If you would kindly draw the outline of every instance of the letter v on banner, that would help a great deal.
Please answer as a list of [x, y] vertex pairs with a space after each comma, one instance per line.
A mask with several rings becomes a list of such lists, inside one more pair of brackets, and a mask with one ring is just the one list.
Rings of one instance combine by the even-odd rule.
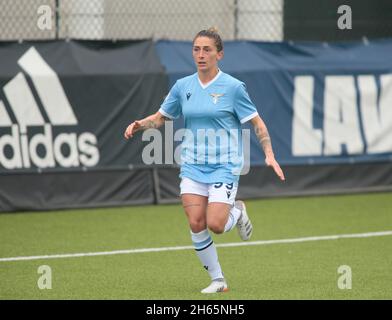
[[363, 119], [363, 124], [367, 145], [367, 152], [370, 154], [392, 152], [392, 75], [388, 74], [380, 75], [380, 95], [378, 100], [376, 78], [371, 75], [360, 75], [358, 78], [358, 84], [360, 91], [361, 105], [361, 111]]

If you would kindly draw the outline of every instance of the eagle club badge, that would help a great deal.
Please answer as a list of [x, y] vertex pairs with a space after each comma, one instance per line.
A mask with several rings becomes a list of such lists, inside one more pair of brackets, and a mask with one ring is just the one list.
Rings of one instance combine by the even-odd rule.
[[219, 98], [223, 96], [225, 94], [211, 93], [210, 95], [213, 99], [213, 103], [216, 104], [217, 104]]

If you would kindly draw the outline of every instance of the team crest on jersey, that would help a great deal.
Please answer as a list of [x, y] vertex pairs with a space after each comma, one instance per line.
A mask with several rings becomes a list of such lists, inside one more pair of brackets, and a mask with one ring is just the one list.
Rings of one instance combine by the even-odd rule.
[[210, 96], [212, 96], [213, 100], [213, 103], [216, 104], [217, 104], [219, 98], [223, 96], [225, 94], [211, 93]]

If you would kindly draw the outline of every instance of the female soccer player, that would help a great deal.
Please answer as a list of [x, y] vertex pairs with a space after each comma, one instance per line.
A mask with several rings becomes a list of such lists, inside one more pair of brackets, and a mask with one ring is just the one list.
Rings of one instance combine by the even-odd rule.
[[[217, 235], [237, 227], [241, 240], [249, 240], [252, 233], [252, 226], [243, 201], [235, 201], [240, 173], [244, 161], [236, 161], [235, 152], [239, 153], [242, 160], [241, 125], [250, 120], [264, 152], [266, 164], [272, 168], [281, 180], [285, 180], [283, 172], [275, 159], [268, 130], [248, 94], [244, 83], [219, 70], [218, 63], [223, 57], [223, 44], [220, 36], [214, 28], [198, 32], [193, 41], [193, 58], [197, 68], [197, 73], [178, 80], [172, 88], [158, 111], [154, 114], [130, 124], [125, 131], [124, 135], [127, 140], [138, 131], [162, 126], [166, 120], [173, 119], [183, 116], [185, 121], [185, 129], [192, 134], [186, 135], [181, 145], [182, 150], [181, 155], [180, 186], [182, 203], [190, 225], [192, 241], [201, 263], [208, 272], [213, 282], [200, 292], [205, 293], [212, 293], [228, 291], [228, 286], [219, 262], [216, 248], [209, 234], [209, 229]], [[210, 133], [219, 132], [220, 143], [205, 142], [205, 138], [208, 134], [201, 135], [204, 140], [190, 139], [200, 136], [200, 129]], [[216, 162], [216, 157], [206, 156], [208, 150], [208, 155], [217, 155], [221, 161]], [[227, 134], [227, 139], [222, 138], [222, 132]], [[206, 151], [200, 153], [201, 144]]]

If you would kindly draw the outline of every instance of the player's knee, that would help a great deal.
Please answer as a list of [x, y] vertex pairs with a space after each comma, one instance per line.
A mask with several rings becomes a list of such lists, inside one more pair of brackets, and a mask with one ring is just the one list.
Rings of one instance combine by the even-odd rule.
[[216, 234], [220, 234], [224, 232], [224, 225], [223, 225], [217, 221], [212, 221], [208, 223], [208, 227], [210, 230]]
[[194, 219], [189, 221], [190, 229], [191, 227], [192, 232], [197, 233], [202, 231], [206, 229], [207, 228], [206, 223], [204, 220], [200, 219]]

